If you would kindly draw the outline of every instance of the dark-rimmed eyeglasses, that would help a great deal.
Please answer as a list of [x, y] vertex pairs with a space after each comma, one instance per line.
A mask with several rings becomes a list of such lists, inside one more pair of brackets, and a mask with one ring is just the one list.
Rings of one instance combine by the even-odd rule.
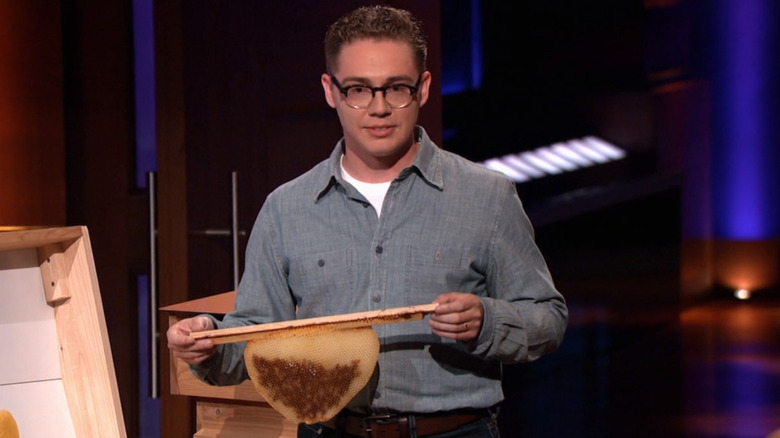
[[364, 109], [369, 107], [376, 93], [381, 91], [389, 107], [396, 109], [407, 107], [412, 103], [418, 90], [421, 81], [422, 75], [419, 76], [417, 82], [414, 86], [406, 84], [393, 84], [380, 87], [373, 87], [361, 84], [342, 86], [334, 76], [330, 75], [332, 82], [339, 90], [344, 97], [347, 105], [355, 109]]

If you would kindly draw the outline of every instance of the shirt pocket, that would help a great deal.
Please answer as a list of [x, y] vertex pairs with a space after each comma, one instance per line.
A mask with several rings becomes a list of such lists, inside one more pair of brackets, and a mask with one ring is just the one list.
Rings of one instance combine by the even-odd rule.
[[472, 286], [468, 286], [473, 276], [470, 270], [471, 258], [467, 249], [446, 247], [440, 248], [426, 248], [410, 245], [408, 249], [406, 264], [405, 287], [410, 301], [415, 304], [420, 304], [433, 301], [440, 294], [450, 292], [469, 292]]
[[354, 294], [353, 288], [355, 280], [353, 259], [355, 254], [350, 248], [329, 251], [312, 253], [301, 255], [290, 260], [289, 276], [288, 281], [293, 293], [298, 298], [299, 310], [299, 317], [306, 317], [344, 312], [352, 301]]

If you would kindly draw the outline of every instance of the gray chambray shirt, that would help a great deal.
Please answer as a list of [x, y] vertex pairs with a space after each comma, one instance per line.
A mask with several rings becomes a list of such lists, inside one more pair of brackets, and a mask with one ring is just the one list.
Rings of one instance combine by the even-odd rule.
[[[239, 287], [235, 310], [214, 324], [219, 328], [432, 303], [440, 293], [465, 292], [480, 296], [485, 312], [482, 330], [476, 342], [464, 343], [434, 336], [426, 320], [374, 326], [381, 344], [377, 378], [350, 405], [420, 413], [469, 407], [490, 407], [502, 401], [501, 364], [533, 361], [561, 344], [569, 316], [563, 296], [556, 290], [513, 182], [504, 176], [437, 147], [421, 127], [416, 128], [421, 147], [413, 165], [403, 170], [388, 188], [380, 218], [363, 196], [340, 176], [341, 140], [327, 159], [299, 177], [283, 185], [269, 195], [254, 224], [247, 249], [245, 271]], [[202, 380], [219, 385], [237, 384], [248, 377], [242, 358], [245, 343], [221, 344], [219, 353], [193, 370]]]

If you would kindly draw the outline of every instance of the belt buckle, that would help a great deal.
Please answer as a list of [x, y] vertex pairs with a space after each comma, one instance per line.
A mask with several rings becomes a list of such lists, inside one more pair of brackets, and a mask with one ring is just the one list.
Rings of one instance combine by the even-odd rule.
[[[362, 425], [367, 438], [371, 438], [374, 437], [374, 432], [380, 432], [375, 429], [382, 429], [382, 426], [386, 426], [391, 425], [400, 421], [400, 415], [387, 413], [388, 414], [377, 414], [364, 417]], [[379, 425], [379, 428], [374, 427]]]

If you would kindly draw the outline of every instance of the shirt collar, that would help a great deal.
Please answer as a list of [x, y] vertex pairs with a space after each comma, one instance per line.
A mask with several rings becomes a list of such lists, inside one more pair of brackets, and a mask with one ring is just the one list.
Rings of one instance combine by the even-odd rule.
[[[429, 184], [440, 190], [443, 190], [443, 180], [440, 151], [435, 143], [430, 139], [425, 130], [420, 126], [416, 126], [416, 136], [421, 145], [412, 165], [401, 172], [398, 179], [404, 179], [413, 173], [417, 173]], [[326, 168], [328, 172], [323, 172], [319, 186], [321, 188], [316, 195], [316, 201], [324, 196], [332, 189], [338, 186], [344, 186], [344, 181], [341, 175], [340, 161], [344, 151], [344, 139], [342, 138], [337, 143], [328, 160]]]

